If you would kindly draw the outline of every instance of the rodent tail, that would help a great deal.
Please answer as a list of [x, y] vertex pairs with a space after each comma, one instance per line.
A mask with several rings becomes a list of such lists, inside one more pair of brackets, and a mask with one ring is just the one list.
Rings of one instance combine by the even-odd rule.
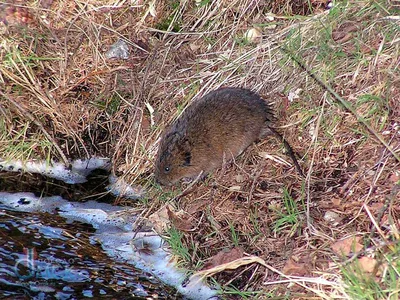
[[269, 127], [269, 128], [273, 134], [279, 138], [282, 142], [283, 143], [288, 155], [292, 160], [299, 174], [303, 177], [305, 177], [303, 172], [297, 160], [296, 155], [289, 143], [286, 140], [281, 133], [278, 132], [275, 128], [271, 127]]

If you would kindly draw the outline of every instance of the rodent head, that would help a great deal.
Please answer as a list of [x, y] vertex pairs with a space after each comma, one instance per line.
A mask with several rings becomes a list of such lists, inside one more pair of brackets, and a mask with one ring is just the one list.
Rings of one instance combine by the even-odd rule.
[[188, 140], [176, 131], [168, 131], [161, 140], [155, 164], [155, 178], [158, 183], [169, 186], [175, 183], [184, 177], [189, 177], [197, 174], [192, 174], [193, 169], [191, 164], [192, 160], [191, 150], [191, 146]]

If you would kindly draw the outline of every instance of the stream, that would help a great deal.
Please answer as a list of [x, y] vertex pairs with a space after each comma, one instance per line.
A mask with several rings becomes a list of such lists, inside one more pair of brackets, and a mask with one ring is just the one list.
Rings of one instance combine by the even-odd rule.
[[[95, 231], [92, 225], [77, 221], [69, 221], [55, 213], [47, 212], [23, 212], [14, 210], [4, 204], [0, 204], [0, 299], [79, 299], [83, 298], [138, 299], [182, 299], [173, 288], [167, 286], [151, 274], [140, 270], [127, 263], [122, 259], [111, 258], [102, 249], [101, 245], [92, 239]], [[32, 175], [17, 173], [0, 172], [0, 192], [8, 192], [12, 193], [26, 191], [45, 196], [56, 194], [78, 201], [79, 197], [83, 197], [88, 191], [92, 193], [94, 188], [104, 188], [101, 183], [104, 176], [100, 174], [94, 175], [96, 184], [91, 180], [85, 185], [66, 185], [56, 180], [45, 178], [36, 174]], [[101, 200], [112, 203], [113, 197], [108, 195]]]

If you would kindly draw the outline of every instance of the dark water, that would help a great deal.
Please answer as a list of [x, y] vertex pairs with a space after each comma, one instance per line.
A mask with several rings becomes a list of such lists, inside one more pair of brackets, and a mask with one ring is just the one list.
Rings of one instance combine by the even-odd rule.
[[[89, 243], [89, 237], [94, 231], [92, 226], [76, 222], [69, 224], [59, 216], [46, 213], [25, 213], [6, 210], [0, 203], [0, 299], [80, 299], [84, 298], [127, 299], [181, 299], [173, 289], [164, 285], [150, 275], [143, 272], [122, 261], [118, 262], [114, 261], [103, 252], [100, 245]], [[15, 183], [15, 176], [8, 174], [9, 181], [0, 176], [0, 191], [34, 191], [20, 189]], [[52, 189], [47, 186], [45, 193], [42, 184], [36, 183], [36, 191], [41, 190], [43, 194], [49, 195]], [[58, 184], [51, 183], [53, 187], [61, 188]], [[27, 188], [26, 184], [22, 184], [23, 188]], [[72, 188], [68, 187], [67, 192]]]
[[62, 218], [46, 214], [39, 214], [12, 212], [0, 209], [0, 298], [19, 299], [78, 299], [87, 297], [92, 298], [147, 299], [155, 297], [162, 299], [173, 299], [174, 292], [157, 281], [148, 274], [144, 274], [125, 263], [112, 261], [109, 257], [102, 252], [99, 245], [90, 245], [88, 238], [92, 230], [89, 226], [77, 223], [65, 224]]

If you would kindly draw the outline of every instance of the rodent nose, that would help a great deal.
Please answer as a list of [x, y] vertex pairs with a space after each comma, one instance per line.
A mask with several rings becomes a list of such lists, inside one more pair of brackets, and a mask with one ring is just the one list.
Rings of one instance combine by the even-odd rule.
[[165, 186], [171, 186], [171, 183], [168, 181], [164, 180], [157, 176], [155, 176], [155, 182], [160, 185]]
[[159, 178], [157, 177], [155, 177], [155, 183], [161, 185], [162, 185], [162, 184]]

